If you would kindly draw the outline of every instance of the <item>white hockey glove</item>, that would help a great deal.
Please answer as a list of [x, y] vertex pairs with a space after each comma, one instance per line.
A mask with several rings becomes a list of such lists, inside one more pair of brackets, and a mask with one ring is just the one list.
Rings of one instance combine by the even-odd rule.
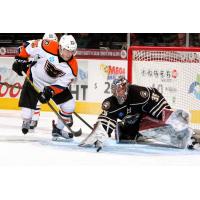
[[103, 144], [107, 138], [108, 137], [106, 132], [101, 123], [102, 122], [97, 122], [96, 126], [95, 127], [91, 133], [79, 144], [79, 146], [84, 147], [92, 147], [94, 145], [97, 149], [98, 152], [103, 146]]

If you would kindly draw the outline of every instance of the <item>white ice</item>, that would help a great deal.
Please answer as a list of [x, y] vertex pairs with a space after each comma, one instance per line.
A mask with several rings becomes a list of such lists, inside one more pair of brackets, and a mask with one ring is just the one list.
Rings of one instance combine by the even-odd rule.
[[[199, 181], [200, 151], [195, 151], [183, 150], [158, 146], [123, 144], [116, 144], [113, 139], [108, 140], [106, 146], [98, 153], [92, 148], [83, 148], [78, 146], [79, 142], [90, 132], [89, 128], [81, 122], [78, 118], [74, 117], [74, 122], [73, 129], [77, 130], [81, 127], [83, 131], [83, 136], [74, 138], [73, 141], [53, 142], [51, 139], [51, 122], [55, 117], [54, 113], [48, 112], [42, 112], [40, 118], [38, 126], [34, 133], [29, 133], [26, 135], [21, 134], [21, 121], [20, 111], [0, 110], [0, 198], [4, 200], [12, 200], [16, 199], [25, 200], [47, 199], [90, 200], [115, 200], [152, 199], [156, 200], [183, 199], [194, 199], [199, 188]], [[81, 115], [89, 124], [94, 125], [97, 116], [87, 115]]]
[[[74, 137], [72, 141], [65, 141], [58, 142], [52, 141], [51, 135], [52, 125], [52, 119], [56, 119], [54, 113], [48, 112], [41, 112], [41, 114], [38, 126], [34, 132], [23, 136], [21, 129], [22, 120], [20, 111], [0, 110], [0, 165], [64, 165], [68, 166], [85, 165], [112, 165], [116, 166], [137, 165], [141, 166], [148, 165], [155, 166], [159, 165], [192, 166], [200, 165], [200, 151], [185, 150], [156, 145], [128, 144], [116, 144], [113, 139], [108, 139], [103, 150], [97, 153], [94, 148], [84, 148], [78, 146], [79, 142], [88, 134], [90, 133], [90, 129], [77, 118], [74, 115], [74, 124], [72, 129], [77, 130], [81, 128], [83, 132], [83, 137]], [[81, 115], [89, 124], [93, 125], [97, 117], [93, 115]]]

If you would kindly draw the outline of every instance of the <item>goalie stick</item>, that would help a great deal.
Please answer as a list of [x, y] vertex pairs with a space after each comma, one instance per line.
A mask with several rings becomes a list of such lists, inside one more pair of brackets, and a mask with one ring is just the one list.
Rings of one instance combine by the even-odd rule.
[[[75, 137], [79, 137], [82, 133], [82, 130], [80, 129], [77, 131], [73, 131], [63, 119], [54, 107], [51, 102], [53, 102], [53, 101], [51, 98], [49, 102], [47, 102], [48, 105], [51, 109], [56, 115], [63, 123], [67, 128]], [[36, 92], [39, 93], [41, 92], [33, 83], [26, 74], [26, 73], [22, 71], [23, 76], [26, 78], [26, 79], [31, 85]]]
[[93, 130], [93, 127], [84, 120], [80, 115], [75, 112], [72, 113], [78, 118], [92, 130]]

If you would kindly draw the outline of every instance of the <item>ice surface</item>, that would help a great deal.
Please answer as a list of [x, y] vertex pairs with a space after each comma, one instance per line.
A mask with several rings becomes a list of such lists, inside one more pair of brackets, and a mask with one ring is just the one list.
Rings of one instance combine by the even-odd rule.
[[[0, 110], [0, 186], [1, 190], [0, 195], [1, 199], [6, 200], [20, 199], [21, 200], [52, 199], [67, 200], [104, 200], [109, 199], [118, 200], [149, 199], [147, 200], [191, 199], [196, 198], [196, 194], [199, 189], [199, 178], [200, 152], [196, 151], [183, 150], [165, 147], [161, 145], [150, 145], [116, 144], [113, 139], [109, 140], [103, 150], [97, 153], [94, 148], [82, 148], [77, 145], [90, 131], [78, 118], [74, 117], [74, 124], [73, 129], [77, 130], [81, 127], [83, 131], [84, 135], [67, 142], [53, 142], [51, 139], [51, 122], [56, 116], [52, 113], [42, 111], [38, 126], [34, 133], [29, 133], [26, 135], [21, 134], [21, 122], [20, 111], [16, 111]], [[86, 121], [92, 125], [95, 123], [97, 116], [87, 115], [81, 115]]]
[[[78, 146], [79, 142], [88, 134], [90, 133], [90, 129], [74, 116], [74, 122], [73, 129], [77, 130], [81, 127], [83, 131], [83, 136], [77, 137], [70, 141], [65, 140], [57, 142], [51, 140], [51, 121], [56, 118], [53, 112], [42, 112], [40, 118], [38, 126], [34, 132], [23, 135], [21, 132], [21, 111], [0, 110], [0, 165], [26, 165], [32, 166], [36, 165], [67, 166], [76, 166], [85, 165], [104, 166], [108, 165], [119, 166], [142, 166], [146, 165], [155, 166], [161, 165], [166, 166], [172, 165], [173, 166], [193, 166], [200, 165], [200, 151], [194, 151], [172, 148], [168, 148], [162, 145], [157, 144], [155, 145], [133, 144], [116, 144], [113, 139], [108, 139], [103, 150], [97, 153], [94, 148], [84, 148]], [[88, 123], [92, 125], [95, 123], [97, 116], [93, 115], [81, 115]]]

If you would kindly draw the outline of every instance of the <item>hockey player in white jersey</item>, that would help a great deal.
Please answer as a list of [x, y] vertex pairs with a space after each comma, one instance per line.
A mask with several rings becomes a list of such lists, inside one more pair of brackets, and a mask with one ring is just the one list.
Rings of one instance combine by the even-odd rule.
[[156, 140], [178, 148], [199, 148], [200, 134], [194, 132], [189, 126], [189, 115], [187, 112], [180, 109], [173, 111], [168, 103], [161, 93], [154, 88], [143, 87], [136, 85], [130, 85], [123, 75], [114, 80], [111, 87], [113, 95], [103, 101], [102, 106], [103, 111], [99, 116], [97, 121], [91, 134], [84, 139], [80, 144], [80, 146], [96, 146], [98, 150], [102, 148], [103, 144], [108, 136], [111, 137], [112, 132], [115, 132], [115, 138], [117, 143], [131, 141], [135, 143], [136, 142], [143, 140], [147, 138]]
[[[30, 129], [32, 129], [32, 130], [36, 128], [37, 127], [40, 115], [40, 104], [42, 104], [38, 101], [36, 108], [37, 109], [33, 111], [33, 113], [30, 125]], [[58, 42], [58, 38], [55, 33], [45, 33], [42, 39], [45, 40], [53, 40], [57, 42]], [[37, 62], [38, 58], [38, 55], [36, 56], [32, 59], [32, 62]], [[28, 60], [31, 61], [31, 59]]]
[[[69, 90], [69, 86], [74, 79], [76, 79], [78, 71], [78, 65], [76, 59], [73, 57], [76, 53], [77, 47], [77, 43], [72, 35], [63, 35], [60, 39], [59, 43], [53, 40], [42, 40], [28, 41], [23, 44], [19, 49], [19, 53], [15, 56], [15, 61], [12, 68], [18, 75], [22, 76], [22, 71], [26, 71], [29, 78], [38, 89], [42, 91], [39, 95], [27, 81], [26, 84], [23, 88], [21, 94], [19, 103], [19, 107], [22, 107], [22, 116], [23, 120], [22, 131], [25, 135], [29, 130], [32, 116], [32, 112], [36, 109], [38, 98], [41, 103], [47, 103], [51, 97], [60, 108], [59, 112], [65, 122], [70, 126], [73, 124], [72, 113], [75, 107], [75, 101], [70, 91]], [[65, 131], [64, 130], [64, 125], [62, 121], [58, 119], [56, 124], [53, 122], [53, 128], [52, 133], [53, 139], [57, 139], [59, 137], [63, 137], [67, 139], [73, 137], [73, 135]], [[36, 57], [34, 56], [38, 56], [38, 59], [36, 63], [27, 69], [28, 59]]]

